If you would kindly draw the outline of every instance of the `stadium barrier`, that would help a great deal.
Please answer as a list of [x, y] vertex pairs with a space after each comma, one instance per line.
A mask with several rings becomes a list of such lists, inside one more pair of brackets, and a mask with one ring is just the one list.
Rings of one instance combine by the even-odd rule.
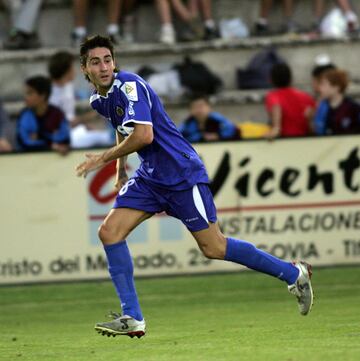
[[[360, 173], [359, 136], [285, 139], [272, 142], [260, 141], [229, 142], [195, 145], [206, 165], [212, 182], [211, 187], [215, 197], [220, 225], [227, 235], [248, 240], [279, 257], [289, 260], [301, 258], [315, 265], [360, 264], [360, 197], [359, 193]], [[115, 194], [112, 189], [115, 168], [113, 162], [85, 180], [75, 177], [74, 168], [84, 157], [84, 151], [75, 151], [63, 158], [53, 153], [44, 153], [1, 156], [1, 229], [0, 284], [72, 280], [99, 279], [108, 277], [107, 266], [103, 251], [97, 239], [97, 228], [112, 205]], [[177, 220], [160, 213], [143, 223], [128, 238], [133, 255], [136, 276], [148, 276], [203, 272], [234, 271], [241, 269], [238, 265], [217, 261], [211, 261], [204, 258], [184, 226]], [[135, 155], [129, 159], [128, 169], [131, 174], [139, 162]]]

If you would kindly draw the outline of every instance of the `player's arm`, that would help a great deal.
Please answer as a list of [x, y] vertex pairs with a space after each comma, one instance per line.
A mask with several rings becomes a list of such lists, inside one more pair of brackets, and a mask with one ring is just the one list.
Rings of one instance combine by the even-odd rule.
[[281, 132], [281, 125], [282, 113], [281, 106], [277, 104], [273, 106], [269, 114], [270, 116], [271, 124], [271, 128], [267, 134], [265, 136], [266, 138], [271, 139], [275, 138], [279, 136]]
[[107, 163], [111, 161], [116, 160], [135, 152], [152, 143], [153, 139], [153, 132], [152, 125], [134, 123], [134, 131], [125, 139], [119, 144], [102, 153], [98, 154], [86, 154], [86, 161], [77, 166], [76, 170], [78, 176], [82, 176], [86, 177], [88, 173], [99, 168]]
[[[116, 176], [115, 187], [117, 191], [119, 191], [123, 185], [127, 182], [128, 178], [126, 171], [126, 166], [127, 156], [119, 157], [116, 161]], [[118, 131], [114, 131], [116, 132], [116, 143], [117, 145], [121, 144], [124, 140], [124, 138]]]

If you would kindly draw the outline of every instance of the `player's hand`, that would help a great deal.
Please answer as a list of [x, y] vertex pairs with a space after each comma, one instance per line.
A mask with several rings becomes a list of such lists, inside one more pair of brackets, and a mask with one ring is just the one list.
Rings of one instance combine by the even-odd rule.
[[101, 167], [105, 164], [103, 160], [101, 155], [89, 153], [85, 155], [87, 159], [76, 167], [76, 172], [78, 177], [86, 177], [88, 173], [97, 169]]

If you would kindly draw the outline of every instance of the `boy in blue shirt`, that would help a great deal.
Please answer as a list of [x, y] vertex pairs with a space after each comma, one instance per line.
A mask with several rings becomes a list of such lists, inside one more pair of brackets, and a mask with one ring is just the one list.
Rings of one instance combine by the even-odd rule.
[[184, 138], [190, 142], [216, 141], [217, 140], [234, 140], [240, 138], [240, 130], [229, 120], [219, 113], [212, 111], [208, 98], [206, 96], [198, 95], [193, 97], [190, 103], [190, 115], [184, 122], [180, 124], [179, 129]]
[[[225, 237], [221, 232], [216, 217], [216, 210], [209, 187], [209, 179], [204, 165], [195, 150], [182, 136], [166, 113], [158, 97], [147, 83], [139, 75], [117, 70], [115, 66], [113, 47], [109, 39], [100, 36], [96, 36], [85, 40], [80, 49], [80, 60], [83, 73], [96, 89], [90, 99], [91, 106], [108, 120], [116, 131], [117, 137], [117, 145], [99, 154], [87, 154], [85, 161], [76, 167], [77, 176], [84, 176], [111, 161], [117, 160], [117, 185], [120, 189], [113, 208], [99, 228], [99, 237], [103, 244], [107, 258], [110, 274], [122, 306], [122, 315], [114, 314], [114, 321], [95, 324], [95, 329], [104, 335], [123, 335], [142, 337], [146, 331], [145, 321], [141, 311], [134, 284], [132, 259], [125, 239], [133, 229], [156, 213], [164, 211], [168, 214], [181, 220], [192, 234], [205, 256], [209, 258], [235, 262], [256, 270], [273, 276], [287, 282], [289, 291], [297, 297], [300, 313], [306, 315], [311, 310], [313, 295], [310, 279], [311, 275], [311, 267], [304, 262], [289, 263], [272, 256], [245, 241]], [[132, 179], [127, 180], [125, 169], [126, 155], [138, 152], [141, 164]]]

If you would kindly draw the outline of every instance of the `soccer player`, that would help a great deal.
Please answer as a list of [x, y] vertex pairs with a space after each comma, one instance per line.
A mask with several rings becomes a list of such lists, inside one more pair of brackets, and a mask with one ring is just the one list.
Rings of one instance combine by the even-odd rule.
[[[95, 329], [104, 335], [123, 335], [142, 337], [145, 333], [145, 321], [141, 311], [134, 284], [132, 259], [125, 239], [133, 229], [156, 213], [164, 211], [168, 214], [181, 220], [192, 234], [205, 256], [209, 258], [234, 262], [278, 278], [288, 284], [289, 291], [296, 296], [301, 315], [307, 315], [312, 307], [313, 293], [310, 280], [311, 274], [311, 266], [303, 262], [288, 263], [275, 257], [242, 240], [227, 238], [223, 235], [217, 222], [215, 205], [209, 187], [209, 179], [204, 165], [195, 150], [182, 136], [166, 113], [158, 97], [147, 83], [138, 75], [116, 69], [112, 42], [107, 37], [95, 36], [84, 41], [80, 49], [81, 68], [85, 76], [96, 88], [90, 99], [91, 106], [109, 121], [115, 129], [117, 137], [117, 145], [101, 153], [85, 155], [87, 159], [76, 167], [77, 175], [85, 177], [88, 173], [97, 169], [114, 160], [117, 160], [117, 177], [116, 186], [119, 190], [114, 206], [99, 228], [99, 237], [103, 244], [107, 258], [110, 274], [122, 306], [122, 315], [113, 314], [115, 320], [96, 324]], [[128, 181], [125, 170], [126, 155], [138, 152], [141, 164], [133, 177]]]

